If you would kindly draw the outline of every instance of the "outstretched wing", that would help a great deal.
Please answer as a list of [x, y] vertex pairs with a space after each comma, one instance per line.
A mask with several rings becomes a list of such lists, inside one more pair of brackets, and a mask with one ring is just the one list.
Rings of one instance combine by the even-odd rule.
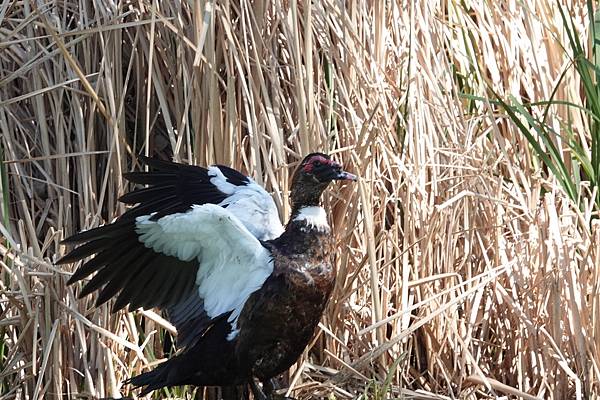
[[[132, 224], [117, 223], [100, 228], [100, 234], [61, 259], [59, 263], [72, 262], [92, 254], [97, 255], [79, 268], [71, 278], [69, 284], [77, 281], [93, 273], [98, 272], [83, 288], [80, 297], [99, 289], [98, 305], [113, 297], [117, 297], [113, 310], [129, 305], [129, 309], [158, 307], [167, 309], [170, 318], [179, 331], [178, 347], [184, 347], [193, 343], [216, 317], [227, 314], [232, 327], [229, 339], [235, 338], [237, 318], [250, 294], [259, 289], [274, 269], [270, 252], [244, 226], [239, 220], [226, 209], [212, 204], [195, 206], [183, 213], [177, 213], [156, 219], [152, 215], [138, 216]], [[81, 239], [75, 235], [70, 241]]]
[[77, 234], [65, 240], [66, 243], [80, 243], [77, 247], [58, 262], [64, 264], [95, 256], [83, 264], [69, 280], [69, 285], [96, 273], [83, 288], [79, 298], [98, 290], [97, 305], [116, 297], [113, 312], [129, 305], [129, 309], [158, 307], [167, 311], [168, 319], [178, 328], [178, 347], [186, 347], [193, 344], [218, 316], [226, 314], [233, 327], [229, 339], [234, 338], [237, 317], [250, 294], [261, 286], [273, 269], [270, 254], [258, 241], [278, 236], [282, 230], [274, 203], [268, 194], [249, 178], [230, 168], [219, 166], [205, 168], [143, 158], [143, 162], [151, 167], [150, 172], [132, 172], [125, 175], [131, 182], [150, 185], [124, 195], [121, 200], [127, 203], [138, 204], [120, 217], [116, 222]]

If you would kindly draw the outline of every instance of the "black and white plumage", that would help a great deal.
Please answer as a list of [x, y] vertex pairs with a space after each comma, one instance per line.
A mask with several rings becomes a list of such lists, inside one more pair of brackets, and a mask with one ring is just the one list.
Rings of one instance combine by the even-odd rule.
[[120, 197], [122, 202], [136, 205], [111, 224], [79, 233], [64, 242], [81, 244], [60, 260], [63, 264], [81, 260], [93, 255], [71, 277], [69, 285], [96, 273], [81, 290], [80, 297], [98, 291], [97, 305], [115, 297], [113, 310], [157, 307], [166, 311], [167, 318], [176, 326], [178, 354], [152, 371], [130, 379], [131, 384], [145, 387], [143, 394], [160, 387], [187, 384], [203, 386], [228, 386], [252, 384], [255, 377], [265, 382], [288, 368], [294, 363], [310, 340], [333, 286], [335, 275], [331, 262], [333, 246], [325, 212], [319, 205], [319, 197], [331, 180], [355, 180], [354, 176], [344, 171], [326, 155], [314, 152], [304, 159], [294, 176], [292, 186], [292, 215], [285, 229], [281, 224], [275, 204], [269, 194], [253, 180], [230, 168], [222, 166], [197, 167], [142, 157], [141, 161], [152, 169], [148, 172], [133, 172], [123, 175], [131, 182], [149, 185]]

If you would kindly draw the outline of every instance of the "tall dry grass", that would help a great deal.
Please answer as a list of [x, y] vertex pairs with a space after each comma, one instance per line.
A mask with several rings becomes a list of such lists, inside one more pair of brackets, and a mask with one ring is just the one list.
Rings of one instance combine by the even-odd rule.
[[[363, 178], [357, 186], [333, 187], [326, 198], [339, 244], [337, 288], [312, 347], [290, 373], [290, 393], [297, 398], [488, 398], [498, 396], [557, 399], [588, 398], [600, 395], [600, 270], [600, 226], [594, 216], [593, 197], [584, 190], [576, 206], [541, 165], [525, 139], [494, 103], [489, 89], [524, 102], [548, 100], [563, 74], [554, 99], [581, 104], [579, 78], [572, 67], [558, 3], [532, 0], [501, 2], [455, 1], [372, 2], [327, 0], [313, 2], [285, 1], [52, 1], [7, 1], [0, 3], [0, 93], [1, 171], [0, 394], [1, 399], [84, 398], [132, 394], [121, 382], [164, 357], [173, 328], [152, 310], [111, 315], [107, 305], [94, 309], [92, 297], [76, 300], [77, 288], [64, 286], [73, 268], [58, 268], [52, 264], [66, 250], [58, 241], [73, 232], [109, 221], [125, 210], [115, 199], [129, 188], [120, 173], [135, 168], [135, 154], [154, 154], [196, 164], [221, 163], [246, 171], [271, 190], [283, 217], [287, 216], [289, 172], [304, 153], [315, 150], [328, 151]], [[586, 143], [590, 121], [576, 108], [560, 104], [551, 106], [544, 122], [558, 129], [567, 123]], [[587, 39], [588, 9], [584, 1], [564, 1], [580, 35]], [[155, 396], [192, 396], [192, 388], [158, 392]]]

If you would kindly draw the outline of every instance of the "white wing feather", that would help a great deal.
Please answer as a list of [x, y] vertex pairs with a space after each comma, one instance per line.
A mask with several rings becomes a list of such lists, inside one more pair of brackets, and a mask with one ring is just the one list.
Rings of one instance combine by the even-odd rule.
[[209, 317], [214, 318], [226, 312], [233, 311], [228, 321], [232, 323], [233, 330], [229, 337], [230, 341], [236, 334], [236, 323], [245, 303], [251, 294], [260, 288], [273, 270], [273, 263], [270, 253], [229, 208], [223, 208], [219, 205], [205, 204], [197, 206], [186, 212], [173, 214], [161, 218], [156, 221], [151, 220], [151, 216], [141, 216], [136, 219], [136, 230], [142, 243], [155, 251], [187, 261], [198, 259], [199, 267], [196, 279], [199, 295], [204, 301], [204, 308]]
[[236, 216], [243, 225], [257, 238], [261, 240], [268, 240], [277, 238], [283, 233], [284, 228], [280, 220], [276, 206], [272, 198], [263, 188], [250, 178], [248, 185], [235, 185], [228, 182], [226, 178], [217, 166], [212, 166], [208, 168], [211, 183], [217, 187], [220, 191], [228, 195], [219, 205], [227, 208], [230, 213]]

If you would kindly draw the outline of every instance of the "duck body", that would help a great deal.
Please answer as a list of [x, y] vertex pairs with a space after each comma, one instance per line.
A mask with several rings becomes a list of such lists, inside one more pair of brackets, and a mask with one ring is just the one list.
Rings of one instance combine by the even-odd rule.
[[250, 296], [239, 321], [240, 333], [237, 349], [238, 356], [253, 375], [263, 381], [278, 375], [288, 369], [300, 356], [312, 337], [335, 284], [335, 271], [332, 263], [333, 241], [328, 228], [326, 231], [306, 225], [304, 221], [295, 221], [289, 225], [282, 236], [266, 243], [274, 258], [274, 271], [265, 282], [261, 289]]
[[80, 297], [98, 290], [98, 305], [114, 297], [113, 310], [157, 307], [163, 310], [178, 331], [176, 355], [152, 370], [129, 379], [128, 383], [143, 388], [142, 395], [159, 388], [189, 384], [200, 386], [224, 386], [253, 385], [256, 378], [264, 384], [294, 364], [311, 340], [335, 284], [334, 242], [325, 211], [319, 204], [321, 193], [334, 179], [355, 180], [354, 176], [344, 171], [326, 155], [314, 153], [304, 158], [292, 180], [292, 215], [285, 227], [280, 224], [274, 203], [268, 194], [252, 180], [227, 167], [202, 168], [148, 159], [141, 159], [155, 171], [130, 173], [125, 176], [133, 182], [150, 185], [125, 195], [121, 201], [138, 204], [113, 223], [74, 235], [65, 242], [84, 243], [65, 256], [59, 263], [73, 262], [95, 255], [75, 272], [69, 284], [96, 273], [80, 292]]

